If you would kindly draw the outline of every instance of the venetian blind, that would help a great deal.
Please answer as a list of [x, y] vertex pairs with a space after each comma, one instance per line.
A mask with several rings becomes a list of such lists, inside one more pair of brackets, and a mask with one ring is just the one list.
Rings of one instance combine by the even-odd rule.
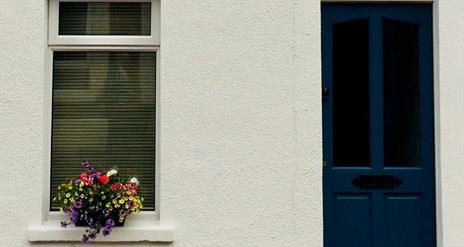
[[59, 35], [151, 35], [151, 3], [147, 2], [59, 2]]
[[[148, 210], [154, 210], [155, 170], [155, 66], [156, 56], [155, 52], [96, 52], [55, 51], [53, 58], [53, 97], [52, 128], [51, 183], [52, 199], [56, 192], [56, 186], [78, 175], [82, 170], [79, 163], [86, 158], [96, 168], [104, 171], [116, 166], [122, 176], [138, 175], [141, 185], [141, 194], [145, 199], [144, 208]], [[58, 206], [52, 203], [52, 209], [56, 210]]]

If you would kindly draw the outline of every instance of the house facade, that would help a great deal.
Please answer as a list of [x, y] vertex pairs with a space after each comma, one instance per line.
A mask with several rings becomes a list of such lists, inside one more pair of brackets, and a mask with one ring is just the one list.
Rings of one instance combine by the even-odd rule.
[[[115, 64], [107, 61], [129, 59], [127, 53], [146, 53], [148, 63], [137, 60], [137, 64], [149, 64], [147, 71], [137, 76], [153, 76], [153, 124], [154, 163], [144, 176], [154, 179], [150, 185], [153, 207], [128, 220], [126, 226], [115, 229], [110, 236], [96, 238], [97, 246], [320, 246], [333, 247], [342, 239], [350, 246], [380, 246], [384, 243], [401, 243], [396, 246], [462, 247], [464, 243], [464, 3], [460, 0], [395, 1], [282, 0], [278, 1], [132, 0], [118, 1], [2, 0], [0, 4], [1, 160], [0, 246], [81, 246], [82, 229], [75, 227], [61, 228], [59, 223], [64, 217], [51, 206], [53, 176], [66, 169], [51, 160], [58, 160], [56, 131], [74, 128], [71, 122], [59, 129], [57, 89], [75, 85], [58, 84], [59, 58], [66, 64], [76, 53], [98, 53], [106, 59], [93, 64], [114, 68]], [[337, 165], [330, 151], [335, 141], [326, 130], [335, 128], [333, 101], [336, 67], [337, 54], [346, 54], [339, 66], [347, 66], [346, 57], [352, 57], [357, 65], [339, 73], [345, 78], [354, 70], [362, 69], [362, 57], [366, 56], [366, 81], [372, 82], [384, 64], [398, 64], [404, 60], [385, 57], [387, 38], [381, 42], [371, 37], [387, 37], [386, 27], [395, 27], [399, 23], [385, 24], [382, 32], [367, 29], [375, 24], [367, 24], [364, 34], [353, 29], [340, 33], [344, 38], [336, 46], [336, 24], [346, 21], [374, 18], [378, 14], [387, 19], [415, 22], [416, 28], [401, 27], [406, 36], [418, 32], [411, 46], [393, 43], [392, 47], [402, 47], [402, 55], [417, 47], [417, 66], [408, 70], [422, 71], [416, 80], [418, 84], [403, 98], [414, 97], [414, 88], [421, 88], [417, 112], [420, 116], [420, 133], [411, 140], [420, 140], [418, 166], [399, 165], [386, 171], [371, 172], [371, 163], [347, 175], [329, 175], [328, 170], [350, 171], [350, 166]], [[149, 34], [140, 39], [99, 37], [68, 38], [62, 33], [60, 4], [64, 3], [97, 2], [150, 3]], [[375, 102], [359, 103], [359, 90], [344, 89], [355, 99], [345, 101], [353, 119], [359, 106], [373, 109]], [[376, 158], [376, 134], [367, 134], [370, 161]], [[382, 47], [357, 54], [336, 51], [372, 47]], [[346, 134], [355, 147], [362, 147], [361, 137]], [[345, 140], [344, 150], [351, 150], [347, 157], [358, 151]], [[367, 124], [360, 131], [373, 127], [372, 111]], [[120, 75], [130, 74], [124, 66], [119, 63]], [[85, 68], [73, 67], [77, 71], [92, 71], [90, 63]], [[366, 35], [369, 45], [360, 45], [362, 35]], [[133, 102], [148, 97], [142, 91]], [[374, 194], [386, 195], [386, 203], [377, 198]], [[415, 62], [407, 60], [397, 71]], [[381, 158], [388, 156], [384, 144]], [[379, 208], [390, 214], [375, 214]], [[72, 80], [83, 73], [69, 74]], [[384, 89], [371, 83], [369, 88]], [[376, 99], [370, 90], [367, 98]], [[365, 227], [366, 232], [352, 230]], [[385, 112], [380, 119], [389, 119]], [[412, 158], [413, 151], [404, 154]], [[65, 94], [64, 101], [72, 97]]]

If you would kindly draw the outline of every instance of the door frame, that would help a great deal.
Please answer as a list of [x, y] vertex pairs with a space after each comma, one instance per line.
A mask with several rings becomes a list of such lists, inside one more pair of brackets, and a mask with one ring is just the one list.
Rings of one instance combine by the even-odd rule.
[[441, 136], [441, 124], [443, 120], [441, 117], [440, 110], [442, 107], [441, 103], [440, 90], [441, 87], [445, 87], [446, 85], [440, 83], [440, 77], [439, 64], [440, 58], [439, 47], [440, 49], [438, 26], [439, 22], [438, 0], [321, 0], [321, 4], [330, 3], [357, 3], [361, 4], [366, 3], [432, 3], [432, 17], [433, 21], [432, 26], [432, 43], [433, 51], [432, 49], [433, 69], [433, 87], [434, 119], [434, 143], [435, 151], [434, 155], [435, 159], [434, 161], [435, 173], [435, 201], [436, 245], [438, 247], [444, 247], [443, 228], [442, 188], [442, 182], [447, 180], [442, 178], [442, 168], [440, 164], [442, 163], [442, 149], [440, 148], [442, 143]]

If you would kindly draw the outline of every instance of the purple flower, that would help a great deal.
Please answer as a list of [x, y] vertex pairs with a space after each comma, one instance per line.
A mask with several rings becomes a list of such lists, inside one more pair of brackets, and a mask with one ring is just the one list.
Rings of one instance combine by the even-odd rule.
[[61, 222], [61, 227], [66, 228], [68, 224], [71, 224], [66, 222], [67, 221], [61, 221], [60, 224]]
[[82, 208], [82, 203], [83, 205], [82, 200], [76, 200], [74, 204], [73, 203], [73, 208], [78, 208], [76, 209]]
[[78, 214], [76, 210], [75, 212], [74, 208], [69, 215], [71, 220], [74, 224], [78, 221]]
[[103, 236], [106, 236], [110, 234], [112, 230], [111, 228], [104, 228], [102, 232]]
[[89, 162], [88, 160], [83, 160], [85, 161], [82, 161], [81, 165], [83, 166], [81, 167], [88, 168], [90, 167]]
[[112, 219], [108, 219], [106, 222], [106, 227], [110, 228], [114, 226], [115, 224], [115, 223]]
[[85, 243], [88, 242], [89, 238], [88, 236], [84, 234], [82, 237], [81, 242]]
[[96, 178], [96, 172], [95, 168], [91, 167], [89, 167], [88, 170], [90, 175], [93, 179]]

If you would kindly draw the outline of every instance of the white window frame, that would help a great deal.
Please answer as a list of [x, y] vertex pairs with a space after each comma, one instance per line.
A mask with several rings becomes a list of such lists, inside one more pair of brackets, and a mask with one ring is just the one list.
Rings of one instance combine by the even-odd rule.
[[[129, 46], [136, 45], [160, 46], [160, 0], [49, 0], [49, 14], [48, 23], [49, 31], [48, 35], [49, 45], [124, 45]], [[151, 2], [151, 35], [147, 36], [119, 35], [59, 35], [59, 2]]]
[[98, 237], [96, 241], [101, 242], [131, 242], [138, 241], [169, 242], [173, 241], [174, 226], [167, 222], [161, 222], [159, 217], [160, 193], [160, 140], [159, 136], [160, 126], [160, 47], [159, 39], [160, 13], [160, 0], [135, 0], [135, 2], [152, 2], [151, 28], [152, 26], [151, 36], [80, 36], [57, 36], [59, 2], [128, 2], [132, 0], [49, 0], [49, 39], [45, 59], [45, 74], [44, 99], [46, 108], [44, 118], [46, 129], [44, 139], [44, 188], [42, 218], [41, 224], [29, 225], [28, 236], [30, 242], [43, 241], [79, 241], [85, 228], [70, 226], [61, 229], [60, 221], [69, 220], [68, 216], [61, 212], [50, 210], [52, 194], [50, 189], [51, 171], [52, 113], [53, 103], [52, 99], [53, 91], [53, 52], [58, 51], [113, 51], [156, 52], [155, 102], [156, 106], [155, 149], [155, 172], [155, 211], [143, 211], [128, 218], [124, 227], [114, 228], [111, 235], [104, 237]]
[[159, 209], [159, 194], [157, 190], [159, 181], [159, 134], [159, 96], [159, 47], [141, 47], [137, 46], [125, 47], [103, 46], [49, 46], [47, 57], [48, 57], [47, 72], [47, 82], [48, 80], [46, 91], [47, 93], [46, 98], [48, 109], [45, 111], [50, 115], [46, 116], [48, 121], [47, 126], [51, 126], [47, 130], [47, 142], [45, 159], [45, 164], [47, 164], [47, 180], [46, 197], [44, 201], [47, 212], [47, 216], [46, 220], [68, 220], [69, 218], [66, 214], [56, 211], [50, 211], [50, 202], [52, 197], [50, 189], [51, 173], [51, 163], [52, 121], [52, 111], [53, 103], [52, 99], [53, 91], [53, 53], [56, 51], [107, 51], [152, 52], [156, 53], [155, 102], [156, 107], [155, 132], [155, 164], [153, 164], [155, 167], [155, 209], [152, 211], [143, 211], [138, 214], [132, 215], [128, 217], [128, 221], [138, 219], [149, 220], [150, 217], [153, 222], [159, 221], [158, 207]]

